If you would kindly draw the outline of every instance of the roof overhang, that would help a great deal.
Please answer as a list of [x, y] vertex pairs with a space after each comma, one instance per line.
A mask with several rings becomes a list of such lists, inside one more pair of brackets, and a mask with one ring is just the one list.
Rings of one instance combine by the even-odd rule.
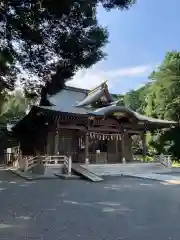
[[[152, 131], [158, 129], [169, 128], [173, 127], [177, 125], [177, 122], [173, 121], [161, 120], [144, 116], [137, 113], [125, 107], [121, 106], [120, 106], [111, 105], [106, 107], [98, 109], [90, 113], [84, 114], [77, 114], [65, 112], [57, 111], [54, 110], [49, 107], [43, 107], [33, 106], [28, 114], [18, 122], [17, 122], [15, 126], [12, 127], [12, 131], [15, 132], [23, 131], [23, 130], [36, 123], [38, 118], [42, 117], [43, 121], [47, 117], [49, 117], [49, 119], [60, 116], [64, 115], [69, 116], [75, 116], [83, 118], [87, 118], [91, 117], [98, 118], [111, 117], [115, 118], [118, 122], [119, 124], [123, 123], [124, 127], [128, 129], [132, 129], [140, 131]], [[126, 119], [124, 122], [122, 120], [123, 118]]]
[[142, 115], [130, 109], [123, 106], [117, 106], [116, 104], [105, 107], [101, 108], [100, 108], [94, 111], [93, 112], [94, 115], [114, 116], [118, 119], [117, 120], [121, 121], [121, 119], [125, 117], [131, 121], [129, 122], [134, 122], [138, 129], [151, 130], [159, 128], [169, 128], [177, 125], [178, 123], [174, 121], [163, 120], [149, 117]]

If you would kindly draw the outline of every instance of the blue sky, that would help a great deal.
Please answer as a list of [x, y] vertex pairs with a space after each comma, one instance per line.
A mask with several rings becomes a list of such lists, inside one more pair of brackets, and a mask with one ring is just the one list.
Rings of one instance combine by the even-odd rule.
[[137, 0], [137, 4], [127, 11], [123, 11], [114, 10], [111, 12], [107, 12], [102, 9], [99, 9], [98, 16], [99, 21], [103, 26], [107, 26], [109, 31], [109, 42], [104, 50], [108, 55], [105, 60], [103, 60], [88, 70], [82, 70], [78, 72], [73, 81], [69, 82], [72, 85], [85, 88], [91, 88], [105, 80], [107, 80], [111, 91], [115, 93], [123, 93], [137, 88], [148, 81], [148, 76], [155, 67], [162, 62], [166, 52], [169, 51], [175, 50], [179, 51], [180, 45], [180, 0], [172, 0], [171, 3], [167, 0]]

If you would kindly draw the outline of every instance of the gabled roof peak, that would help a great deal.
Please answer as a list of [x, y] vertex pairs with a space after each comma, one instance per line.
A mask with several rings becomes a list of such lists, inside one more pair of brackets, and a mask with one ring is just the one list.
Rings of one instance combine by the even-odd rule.
[[90, 90], [86, 89], [79, 88], [70, 86], [68, 86], [67, 85], [63, 88], [66, 90], [72, 91], [79, 92], [87, 94]]

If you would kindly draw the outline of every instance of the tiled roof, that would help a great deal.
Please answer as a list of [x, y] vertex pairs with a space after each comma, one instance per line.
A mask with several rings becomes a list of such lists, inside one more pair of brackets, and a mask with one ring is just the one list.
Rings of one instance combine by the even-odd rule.
[[42, 107], [56, 111], [66, 112], [83, 114], [87, 114], [87, 113], [92, 111], [90, 108], [86, 107], [76, 107], [76, 105], [80, 102], [84, 100], [87, 95], [88, 94], [84, 91], [86, 90], [80, 91], [76, 90], [73, 88], [69, 88], [69, 87], [62, 90], [62, 91], [54, 95], [48, 97], [49, 102], [53, 105], [49, 107], [44, 106], [40, 106]]
[[118, 106], [118, 102], [112, 102], [111, 105], [97, 109], [91, 109], [93, 108], [86, 106], [94, 101], [93, 100], [94, 98], [96, 102], [98, 97], [99, 98], [100, 98], [102, 94], [103, 88], [102, 89], [98, 88], [89, 95], [88, 94], [88, 90], [70, 87], [65, 87], [62, 91], [52, 96], [49, 96], [48, 99], [52, 106], [48, 107], [44, 106], [40, 106], [43, 108], [56, 111], [72, 113], [77, 114], [91, 114], [104, 116], [104, 115], [108, 116], [114, 113], [125, 113], [126, 115], [130, 117], [130, 116], [140, 121], [145, 122], [143, 121], [148, 122], [152, 124], [173, 124], [177, 123], [173, 121], [162, 120], [149, 117], [140, 114], [130, 109], [123, 106]]
[[[126, 117], [132, 117], [137, 120], [143, 122], [148, 122], [152, 124], [164, 124], [162, 125], [176, 124], [176, 122], [172, 121], [162, 120], [149, 117], [140, 114], [130, 109], [123, 106], [119, 106], [117, 100], [116, 102], [112, 102], [106, 107], [102, 107], [98, 109], [94, 109], [91, 107], [83, 103], [86, 98], [86, 104], [88, 101], [88, 97], [101, 96], [100, 92], [101, 88], [97, 87], [97, 88], [90, 92], [90, 91], [86, 89], [82, 89], [73, 87], [65, 86], [65, 88], [60, 92], [56, 94], [49, 96], [47, 96], [48, 101], [51, 103], [51, 106], [39, 106], [39, 108], [44, 109], [50, 110], [58, 112], [63, 112], [68, 113], [89, 115], [103, 116], [107, 116], [113, 114], [121, 114], [121, 113], [126, 115]], [[29, 114], [28, 114], [24, 117], [27, 118]], [[90, 95], [88, 96], [89, 91]]]

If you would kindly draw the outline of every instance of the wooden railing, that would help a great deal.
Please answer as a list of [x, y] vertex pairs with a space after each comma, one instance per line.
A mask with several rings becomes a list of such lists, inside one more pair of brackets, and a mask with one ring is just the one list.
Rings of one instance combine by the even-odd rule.
[[67, 174], [70, 175], [72, 171], [71, 168], [72, 170], [72, 160], [71, 156], [67, 157], [65, 155], [64, 162], [64, 169]]
[[36, 166], [37, 162], [37, 157], [32, 157], [24, 159], [24, 170], [25, 172], [30, 170], [34, 167]]
[[163, 165], [166, 167], [171, 168], [172, 166], [172, 159], [171, 161], [172, 157], [171, 155], [167, 155], [159, 154], [161, 155], [157, 155], [154, 157], [154, 161], [158, 162], [156, 161], [158, 161]]
[[41, 156], [37, 157], [39, 156], [36, 157], [41, 159], [42, 159], [42, 161], [46, 166], [50, 165], [54, 165], [63, 164], [65, 159], [66, 158], [68, 158], [64, 155], [57, 155], [53, 156]]
[[[172, 159], [171, 161], [172, 156], [171, 155], [167, 155], [162, 154], [158, 155], [155, 155], [151, 158], [153, 159], [149, 161], [151, 162], [158, 163], [160, 163], [166, 167], [171, 168], [172, 166]], [[141, 161], [143, 157], [141, 156], [143, 155], [134, 155], [133, 158], [134, 161]]]
[[46, 156], [46, 155], [44, 156], [28, 156], [20, 159], [19, 162], [19, 168], [24, 171], [29, 171], [34, 167], [36, 166], [38, 162], [42, 162], [45, 166], [62, 165], [64, 164], [64, 161], [68, 158], [64, 155], [50, 156]]

